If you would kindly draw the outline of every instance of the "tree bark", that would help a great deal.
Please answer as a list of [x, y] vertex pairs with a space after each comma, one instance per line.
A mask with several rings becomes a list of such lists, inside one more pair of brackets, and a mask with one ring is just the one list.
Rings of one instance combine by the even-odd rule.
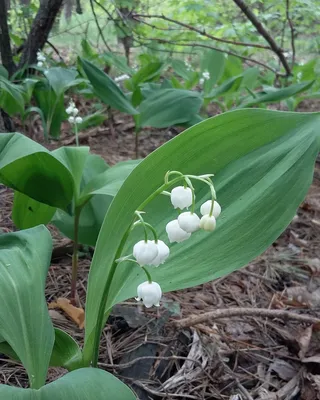
[[13, 60], [8, 26], [7, 19], [8, 14], [7, 13], [8, 8], [7, 7], [7, 0], [0, 0], [0, 48], [1, 60], [3, 65], [8, 71], [9, 75], [13, 74], [16, 68]]
[[62, 6], [63, 0], [42, 0], [40, 3], [40, 7], [31, 27], [31, 29], [27, 39], [25, 43], [21, 58], [19, 64], [19, 68], [35, 63], [37, 59], [37, 51], [43, 48], [47, 40], [55, 20]]

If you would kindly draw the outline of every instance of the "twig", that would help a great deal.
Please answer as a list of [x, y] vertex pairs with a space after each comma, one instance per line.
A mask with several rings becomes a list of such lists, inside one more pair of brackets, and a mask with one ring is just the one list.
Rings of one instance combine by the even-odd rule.
[[58, 56], [60, 60], [60, 61], [64, 63], [64, 60], [61, 55], [58, 49], [48, 40], [46, 41], [47, 43], [54, 51]]
[[278, 76], [284, 77], [288, 76], [286, 74], [282, 74], [273, 68], [255, 59], [248, 57], [243, 56], [231, 51], [229, 51], [209, 45], [197, 43], [184, 43], [176, 42], [158, 38], [149, 38], [146, 40], [156, 41], [160, 43], [164, 43], [171, 44], [177, 46], [198, 47], [208, 48], [211, 49], [239, 58], [245, 61], [251, 62], [271, 71]]
[[174, 398], [193, 399], [198, 399], [198, 397], [196, 396], [186, 394], [182, 394], [168, 393], [162, 392], [152, 389], [148, 386], [139, 381], [135, 380], [134, 381], [133, 383], [141, 388], [146, 391], [150, 393], [151, 395], [160, 397], [164, 398], [166, 397], [167, 399], [169, 394], [170, 396], [170, 398]]
[[163, 15], [159, 15], [137, 14], [133, 14], [132, 17], [140, 22], [138, 18], [156, 18], [164, 20], [181, 26], [187, 29], [198, 33], [201, 35], [213, 40], [224, 43], [236, 45], [240, 46], [260, 48], [264, 49], [271, 50], [271, 47], [263, 45], [253, 43], [233, 41], [234, 40], [229, 40], [217, 37], [214, 36], [208, 33], [204, 30], [201, 30], [190, 25], [181, 22], [170, 18]]
[[108, 50], [108, 51], [112, 52], [111, 48], [110, 47], [106, 41], [103, 34], [101, 27], [100, 27], [96, 13], [94, 9], [93, 0], [90, 0], [90, 4], [91, 8], [96, 24], [97, 27], [99, 31], [99, 33], [101, 37], [104, 44]]
[[0, 50], [1, 60], [3, 65], [7, 70], [10, 76], [16, 71], [16, 66], [14, 62], [13, 57], [11, 46], [9, 30], [7, 18], [7, 1], [3, 0], [0, 0], [0, 10], [1, 8], [0, 17]]
[[200, 324], [212, 319], [216, 319], [227, 318], [237, 316], [267, 317], [272, 318], [290, 319], [305, 323], [320, 323], [320, 319], [312, 316], [298, 314], [284, 310], [274, 310], [259, 308], [237, 308], [219, 309], [208, 312], [201, 315], [191, 315], [190, 317], [173, 322], [177, 328], [184, 328]]
[[286, 0], [286, 17], [290, 28], [291, 38], [292, 57], [291, 64], [291, 68], [293, 68], [295, 61], [295, 45], [294, 32], [294, 28], [292, 20], [290, 17], [290, 4], [289, 0]]
[[283, 66], [286, 72], [287, 77], [288, 76], [292, 75], [291, 70], [281, 48], [277, 44], [273, 38], [262, 24], [250, 9], [248, 5], [245, 4], [243, 0], [233, 0], [235, 4], [239, 7], [246, 16], [255, 27], [257, 30], [269, 44], [274, 53], [277, 55]]

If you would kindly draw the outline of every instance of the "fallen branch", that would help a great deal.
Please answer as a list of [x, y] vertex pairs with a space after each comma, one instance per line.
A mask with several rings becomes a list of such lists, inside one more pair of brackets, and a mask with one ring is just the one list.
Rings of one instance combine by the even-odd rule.
[[175, 326], [178, 328], [184, 328], [207, 322], [208, 320], [212, 320], [226, 318], [244, 316], [258, 317], [279, 318], [286, 320], [294, 320], [305, 323], [312, 323], [310, 324], [320, 323], [320, 319], [312, 316], [304, 315], [297, 314], [289, 311], [283, 310], [276, 310], [257, 308], [229, 308], [227, 309], [219, 309], [208, 312], [201, 315], [191, 315], [190, 317], [182, 319], [178, 321], [174, 321]]

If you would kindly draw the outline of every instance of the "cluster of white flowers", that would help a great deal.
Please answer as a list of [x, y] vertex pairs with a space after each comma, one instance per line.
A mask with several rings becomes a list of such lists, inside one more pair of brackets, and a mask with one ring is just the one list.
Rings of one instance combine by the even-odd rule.
[[68, 121], [72, 124], [78, 124], [82, 123], [83, 119], [79, 116], [78, 115], [79, 111], [76, 107], [74, 102], [72, 101], [70, 101], [70, 102], [67, 109], [66, 108], [66, 112], [69, 116]]
[[122, 74], [124, 75], [121, 75], [117, 77], [114, 78], [114, 80], [116, 83], [121, 82], [130, 78], [130, 76], [126, 74]]
[[46, 58], [44, 54], [39, 50], [37, 53], [37, 65], [39, 68], [43, 67], [44, 63], [46, 60]]
[[208, 71], [204, 71], [202, 74], [202, 76], [199, 81], [200, 85], [203, 85], [205, 81], [205, 80], [209, 80], [210, 78], [210, 73]]
[[187, 61], [186, 60], [185, 65], [188, 71], [192, 71], [193, 69], [191, 64]]
[[[194, 212], [195, 200], [194, 189], [187, 175], [186, 181], [191, 185], [179, 186], [172, 189], [171, 193], [166, 192], [164, 193], [170, 195], [172, 206], [179, 211], [191, 207], [191, 211], [187, 211], [180, 213], [177, 219], [169, 222], [166, 226], [166, 230], [170, 244], [174, 242], [179, 243], [189, 239], [193, 233], [200, 229], [210, 232], [216, 228], [216, 218], [218, 218], [221, 212], [221, 208], [219, 204], [215, 199], [215, 191], [211, 180], [207, 174], [200, 177], [194, 177], [206, 182], [211, 188], [212, 199], [202, 204], [200, 208], [201, 218]], [[158, 240], [155, 232], [150, 224], [146, 224], [141, 216], [141, 212], [137, 211], [140, 221], [144, 226], [145, 230], [145, 240], [141, 240], [133, 246], [133, 255], [136, 261], [144, 270], [148, 277], [148, 281], [144, 282], [137, 287], [137, 301], [142, 300], [146, 307], [159, 306], [162, 293], [161, 289], [158, 283], [152, 281], [150, 274], [146, 271], [145, 266], [150, 266], [157, 267], [165, 262], [170, 254], [170, 249], [162, 240]], [[147, 240], [147, 227], [151, 228], [155, 236], [155, 240]], [[128, 260], [128, 257], [123, 258]]]

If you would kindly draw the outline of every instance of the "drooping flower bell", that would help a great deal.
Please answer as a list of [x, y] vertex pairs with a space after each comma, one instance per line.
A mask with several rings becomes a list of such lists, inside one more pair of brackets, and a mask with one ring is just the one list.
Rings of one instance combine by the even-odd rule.
[[203, 216], [200, 221], [200, 228], [206, 231], [212, 231], [215, 229], [216, 225], [216, 220], [214, 216], [209, 216], [211, 215], [207, 214]]
[[190, 238], [191, 234], [182, 229], [181, 228], [177, 219], [176, 220], [170, 221], [166, 226], [166, 232], [167, 232], [170, 243], [176, 242], [179, 243], [184, 241]]
[[150, 265], [157, 267], [161, 264], [163, 264], [169, 256], [170, 252], [170, 250], [169, 248], [163, 241], [159, 240], [155, 243], [155, 241], [150, 241], [152, 242], [156, 244], [158, 251], [158, 255], [150, 262]]
[[133, 255], [137, 261], [139, 265], [143, 266], [146, 265], [150, 264], [158, 255], [158, 247], [154, 242], [149, 240], [145, 241], [146, 240], [142, 240], [140, 241], [134, 245], [133, 250]]
[[176, 208], [182, 209], [190, 207], [192, 203], [192, 190], [188, 187], [179, 186], [174, 188], [173, 188], [171, 192], [171, 202], [175, 209]]
[[200, 219], [195, 213], [189, 212], [185, 212], [181, 214], [180, 214], [178, 218], [178, 221], [180, 228], [189, 233], [192, 233], [196, 231], [200, 228]]
[[159, 305], [160, 307], [160, 301], [162, 296], [162, 292], [161, 288], [159, 284], [155, 282], [150, 282], [146, 281], [139, 285], [137, 289], [137, 295], [136, 299], [137, 301], [141, 301], [142, 299], [143, 304], [148, 308], [152, 307], [153, 305], [158, 307]]
[[[210, 214], [211, 206], [212, 204], [212, 200], [209, 200], [207, 201], [201, 205], [200, 212], [203, 216], [209, 214]], [[216, 218], [218, 218], [221, 212], [221, 207], [217, 201], [214, 201], [213, 210], [212, 215]]]

